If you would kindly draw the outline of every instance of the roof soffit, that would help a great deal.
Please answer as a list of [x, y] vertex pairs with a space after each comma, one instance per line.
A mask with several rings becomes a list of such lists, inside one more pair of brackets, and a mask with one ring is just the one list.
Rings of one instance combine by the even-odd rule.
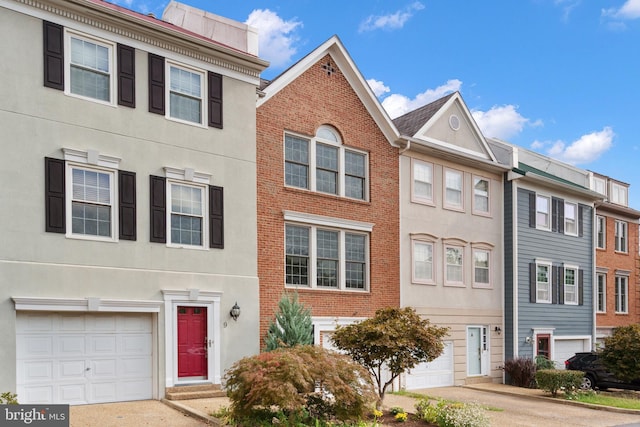
[[399, 134], [395, 126], [367, 83], [357, 67], [337, 36], [333, 36], [328, 40], [273, 80], [263, 90], [264, 96], [258, 99], [257, 108], [265, 103], [310, 68], [317, 64], [325, 55], [330, 55], [338, 68], [345, 77], [356, 94], [387, 139], [391, 145], [398, 146]]

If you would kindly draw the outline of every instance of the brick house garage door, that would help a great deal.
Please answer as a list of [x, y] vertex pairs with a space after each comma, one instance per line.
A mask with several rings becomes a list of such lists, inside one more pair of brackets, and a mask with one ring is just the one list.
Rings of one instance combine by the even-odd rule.
[[152, 398], [152, 319], [150, 314], [138, 314], [108, 313], [104, 314], [32, 312], [18, 311], [16, 316], [17, 390], [19, 403], [83, 404], [148, 399]]
[[411, 372], [406, 374], [405, 380], [405, 386], [407, 390], [413, 390], [436, 387], [453, 386], [454, 382], [453, 343], [450, 341], [446, 341], [443, 353], [436, 359], [430, 362], [417, 365]]

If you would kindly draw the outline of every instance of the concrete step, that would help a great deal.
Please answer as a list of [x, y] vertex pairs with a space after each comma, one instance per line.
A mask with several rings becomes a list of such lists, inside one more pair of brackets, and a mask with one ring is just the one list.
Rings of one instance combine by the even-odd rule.
[[165, 398], [168, 400], [183, 400], [207, 398], [223, 397], [227, 396], [225, 392], [221, 390], [220, 385], [206, 384], [208, 385], [190, 385], [171, 387], [165, 388]]

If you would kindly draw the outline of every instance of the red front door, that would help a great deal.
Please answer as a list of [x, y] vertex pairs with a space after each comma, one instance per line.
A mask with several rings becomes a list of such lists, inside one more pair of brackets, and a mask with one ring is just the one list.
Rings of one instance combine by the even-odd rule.
[[205, 307], [178, 306], [178, 377], [192, 377], [207, 378], [207, 311]]

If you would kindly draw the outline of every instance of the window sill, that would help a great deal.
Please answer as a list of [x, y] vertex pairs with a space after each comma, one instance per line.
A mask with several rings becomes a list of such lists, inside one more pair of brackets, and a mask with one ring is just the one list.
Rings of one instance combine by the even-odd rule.
[[116, 238], [110, 238], [112, 237], [107, 238], [96, 236], [87, 235], [71, 234], [66, 234], [66, 238], [76, 240], [93, 241], [98, 242], [117, 243], [119, 240]]
[[343, 289], [337, 288], [319, 287], [299, 286], [293, 285], [289, 285], [285, 284], [285, 289], [294, 289], [298, 292], [304, 292], [321, 293], [325, 292], [329, 294], [342, 293], [347, 293], [367, 295], [370, 294], [370, 290], [364, 289], [359, 290], [357, 289]]
[[296, 187], [288, 186], [284, 186], [284, 191], [314, 196], [322, 197], [324, 198], [343, 201], [364, 205], [369, 205], [372, 203], [370, 201], [352, 198], [337, 195], [333, 194], [314, 191], [307, 189]]

